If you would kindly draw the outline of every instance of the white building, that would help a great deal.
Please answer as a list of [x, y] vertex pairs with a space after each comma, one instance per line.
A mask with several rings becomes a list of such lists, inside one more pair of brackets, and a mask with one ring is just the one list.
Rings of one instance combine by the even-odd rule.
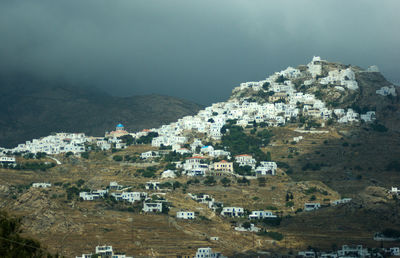
[[148, 181], [150, 182], [146, 182], [145, 188], [148, 190], [159, 190], [160, 188], [160, 182], [152, 181]]
[[37, 188], [46, 188], [51, 187], [51, 184], [49, 183], [34, 183], [33, 182], [32, 187]]
[[212, 251], [212, 248], [208, 247], [206, 248], [198, 248], [198, 249], [194, 257], [195, 258], [226, 258], [221, 253], [215, 252]]
[[108, 190], [95, 190], [91, 192], [80, 192], [79, 196], [84, 200], [95, 200], [101, 198], [103, 198], [108, 192]]
[[122, 185], [119, 185], [117, 182], [113, 181], [109, 183], [109, 189], [112, 190], [120, 190], [122, 187]]
[[262, 229], [258, 227], [257, 227], [252, 223], [251, 223], [249, 228], [244, 228], [243, 225], [238, 227], [235, 227], [236, 232], [237, 231], [246, 232], [246, 231], [251, 232], [258, 232]]
[[305, 203], [304, 208], [305, 211], [311, 211], [316, 210], [320, 208], [321, 208], [321, 207], [320, 203]]
[[272, 161], [266, 162], [268, 161], [262, 161], [261, 163], [260, 161], [260, 166], [257, 167], [255, 171], [257, 176], [270, 175], [276, 175], [277, 166], [276, 162], [270, 162]]
[[244, 215], [244, 209], [241, 207], [224, 207], [221, 212], [221, 215], [227, 217], [240, 217]]
[[155, 158], [160, 156], [158, 151], [146, 151], [148, 152], [141, 153], [140, 157], [142, 158], [140, 159], [146, 159]]
[[191, 211], [180, 211], [176, 213], [176, 217], [179, 219], [195, 219], [195, 213]]
[[394, 86], [385, 86], [383, 87], [378, 90], [376, 90], [376, 94], [378, 94], [384, 96], [392, 95], [393, 96], [397, 96], [396, 90]]
[[129, 202], [132, 203], [143, 200], [147, 198], [147, 193], [145, 192], [124, 192], [120, 193], [112, 193], [111, 196], [112, 196], [117, 200], [124, 200]]
[[240, 164], [238, 165], [241, 166], [249, 166], [253, 168], [251, 169], [255, 169], [256, 161], [251, 155], [245, 154], [241, 154], [243, 155], [236, 155], [235, 158], [236, 163]]
[[164, 170], [166, 171], [162, 172], [161, 177], [162, 179], [169, 178], [176, 178], [176, 176], [175, 171], [171, 170]]
[[0, 163], [7, 164], [15, 164], [16, 162], [16, 161], [15, 157], [1, 156], [0, 159]]
[[277, 218], [276, 214], [275, 216], [271, 211], [251, 211], [253, 212], [249, 215], [249, 219], [256, 219], [273, 218]]
[[341, 204], [347, 203], [351, 201], [353, 199], [351, 198], [342, 198], [342, 199], [331, 201], [331, 205], [334, 206]]
[[162, 211], [162, 203], [150, 203], [144, 202], [143, 205], [143, 209], [141, 209], [145, 212], [150, 212], [157, 213], [157, 212], [161, 213]]

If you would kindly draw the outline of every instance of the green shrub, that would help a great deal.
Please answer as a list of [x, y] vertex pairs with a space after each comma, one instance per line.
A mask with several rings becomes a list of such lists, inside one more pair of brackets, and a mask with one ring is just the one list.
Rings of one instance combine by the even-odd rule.
[[113, 160], [119, 162], [123, 160], [123, 157], [119, 155], [115, 155], [114, 157], [113, 155]]
[[282, 234], [278, 232], [269, 231], [267, 232], [259, 232], [258, 235], [265, 236], [267, 236], [275, 240], [280, 241], [284, 238], [283, 234]]
[[293, 201], [289, 201], [287, 202], [286, 203], [286, 207], [293, 207], [294, 206], [294, 202]]

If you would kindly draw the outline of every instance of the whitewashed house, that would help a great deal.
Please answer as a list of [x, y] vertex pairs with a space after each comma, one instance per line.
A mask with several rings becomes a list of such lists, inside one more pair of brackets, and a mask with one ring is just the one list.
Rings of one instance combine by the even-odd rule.
[[396, 90], [394, 86], [385, 86], [383, 87], [378, 90], [376, 90], [376, 94], [378, 94], [384, 96], [392, 95], [393, 96], [397, 96]]
[[169, 178], [176, 178], [176, 176], [175, 171], [171, 170], [164, 170], [166, 171], [162, 172], [161, 177], [162, 179]]
[[118, 190], [122, 189], [122, 185], [119, 185], [117, 182], [113, 181], [109, 183], [109, 189], [112, 190]]
[[157, 212], [161, 213], [162, 211], [162, 203], [152, 203], [144, 202], [143, 205], [143, 209], [141, 209], [145, 212], [150, 212], [157, 213]]
[[331, 205], [334, 206], [341, 204], [347, 203], [351, 201], [353, 199], [351, 198], [342, 198], [342, 199], [331, 201]]
[[251, 169], [255, 169], [256, 161], [251, 155], [245, 154], [241, 154], [243, 155], [236, 155], [235, 158], [236, 163], [240, 164], [238, 165], [241, 166], [249, 166], [253, 168]]
[[245, 231], [250, 232], [258, 232], [262, 229], [258, 227], [257, 227], [252, 223], [251, 223], [249, 228], [244, 228], [243, 225], [238, 227], [235, 227], [235, 228], [236, 231], [247, 232]]
[[261, 163], [260, 161], [260, 166], [257, 167], [255, 171], [257, 176], [272, 175], [276, 175], [277, 166], [276, 162], [270, 162], [272, 161], [266, 162], [268, 161], [262, 161]]
[[241, 207], [224, 207], [221, 212], [221, 215], [225, 217], [240, 217], [244, 215], [244, 209]]
[[226, 258], [221, 253], [217, 252], [213, 252], [212, 249], [213, 248], [208, 247], [206, 248], [198, 248], [198, 249], [194, 257], [195, 258]]
[[34, 183], [33, 182], [32, 187], [37, 188], [46, 188], [51, 187], [51, 184], [49, 183]]
[[140, 157], [142, 158], [140, 159], [147, 159], [159, 157], [159, 152], [157, 151], [146, 151], [148, 152], [141, 153]]
[[152, 181], [148, 181], [150, 182], [146, 182], [145, 187], [148, 190], [160, 190], [160, 182]]
[[0, 163], [5, 164], [15, 164], [16, 162], [16, 161], [15, 157], [3, 156], [1, 156], [0, 159]]
[[311, 211], [316, 210], [320, 208], [321, 208], [321, 207], [320, 203], [305, 203], [304, 208], [305, 211]]
[[195, 213], [191, 211], [180, 211], [176, 213], [176, 217], [179, 219], [195, 219]]
[[249, 219], [256, 219], [273, 218], [277, 218], [276, 214], [275, 216], [271, 211], [251, 211], [253, 212], [249, 215]]

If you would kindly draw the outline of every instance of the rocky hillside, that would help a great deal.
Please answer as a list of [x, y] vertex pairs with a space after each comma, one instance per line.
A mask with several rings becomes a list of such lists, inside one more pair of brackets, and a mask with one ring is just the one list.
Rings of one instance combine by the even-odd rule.
[[65, 131], [70, 132], [84, 132], [90, 135], [97, 136], [104, 135], [104, 131], [111, 131], [117, 123], [123, 123], [128, 130], [133, 131], [159, 126], [176, 120], [181, 117], [194, 114], [202, 107], [197, 104], [173, 97], [154, 95], [123, 97], [114, 97], [93, 89], [81, 88], [45, 81], [25, 75], [17, 75], [13, 76], [0, 76], [0, 114], [2, 118], [0, 122], [0, 147], [12, 147], [27, 140], [48, 135], [53, 132]]

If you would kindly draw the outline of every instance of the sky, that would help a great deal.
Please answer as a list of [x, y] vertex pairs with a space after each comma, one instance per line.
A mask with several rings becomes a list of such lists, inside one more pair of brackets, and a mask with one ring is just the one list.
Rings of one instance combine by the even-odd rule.
[[315, 54], [326, 60], [365, 67], [377, 65], [384, 76], [393, 83], [400, 85], [400, 0], [281, 0], [277, 1], [267, 0], [113, 0], [0, 0], [0, 70], [4, 72], [25, 72], [51, 80], [61, 80], [74, 85], [99, 88], [117, 96], [129, 96], [155, 93], [183, 98], [205, 105], [227, 99], [233, 89], [242, 82], [262, 80], [275, 72], [309, 62]]

